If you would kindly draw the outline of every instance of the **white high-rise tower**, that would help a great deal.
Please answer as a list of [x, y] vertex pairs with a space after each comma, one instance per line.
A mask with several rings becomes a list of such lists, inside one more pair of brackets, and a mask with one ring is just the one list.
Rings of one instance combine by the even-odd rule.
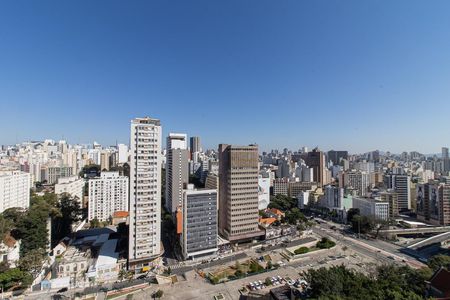
[[144, 272], [148, 270], [152, 260], [161, 253], [161, 221], [161, 147], [162, 131], [160, 120], [146, 117], [133, 119], [131, 123], [130, 154], [130, 203], [129, 250], [128, 257], [129, 269], [135, 271], [135, 273]]

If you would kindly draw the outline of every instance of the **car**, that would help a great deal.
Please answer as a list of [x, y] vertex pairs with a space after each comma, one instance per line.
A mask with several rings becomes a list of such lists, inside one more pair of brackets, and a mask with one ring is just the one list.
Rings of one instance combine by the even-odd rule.
[[63, 293], [68, 291], [68, 289], [69, 288], [65, 287], [60, 289], [56, 292], [59, 293]]
[[288, 280], [287, 283], [289, 286], [292, 286], [296, 283], [292, 280]]

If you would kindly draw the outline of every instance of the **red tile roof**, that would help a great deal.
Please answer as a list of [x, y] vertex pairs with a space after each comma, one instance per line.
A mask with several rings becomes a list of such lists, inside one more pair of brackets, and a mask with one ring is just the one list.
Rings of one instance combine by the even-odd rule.
[[123, 218], [128, 217], [129, 213], [126, 211], [116, 211], [115, 213], [114, 211], [113, 217], [116, 218]]

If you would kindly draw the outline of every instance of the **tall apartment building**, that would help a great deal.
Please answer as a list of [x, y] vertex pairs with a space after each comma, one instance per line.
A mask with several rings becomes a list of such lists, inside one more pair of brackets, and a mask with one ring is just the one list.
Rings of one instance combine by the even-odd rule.
[[219, 144], [219, 180], [220, 184], [219, 189], [219, 232], [223, 237], [231, 242], [235, 242], [257, 238], [264, 234], [258, 227], [258, 175], [259, 171], [258, 162], [258, 148], [256, 145], [244, 146], [236, 146], [224, 144]]
[[128, 193], [129, 189], [128, 184], [128, 177], [119, 175], [119, 172], [102, 172], [99, 177], [89, 179], [89, 195], [88, 220], [97, 219], [100, 221], [107, 221], [117, 211], [128, 211]]
[[394, 218], [398, 216], [399, 215], [398, 202], [398, 193], [393, 190], [387, 190], [387, 191], [380, 193], [380, 195], [381, 201], [390, 203], [389, 204], [389, 216], [390, 218]]
[[360, 210], [360, 214], [364, 216], [371, 216], [377, 219], [384, 220], [389, 220], [389, 203], [385, 202], [375, 199], [369, 198], [353, 197], [353, 208], [356, 208]]
[[427, 221], [435, 225], [439, 225], [446, 226], [450, 225], [450, 184], [439, 183], [435, 181], [424, 184], [417, 184], [416, 188], [417, 210], [417, 218], [420, 220]]
[[201, 152], [201, 150], [200, 137], [192, 136], [194, 137], [190, 137], [190, 147], [191, 157], [192, 159], [192, 154], [197, 152]]
[[411, 210], [411, 205], [410, 176], [402, 174], [387, 174], [385, 176], [384, 183], [388, 189], [393, 189], [397, 192], [398, 196], [398, 207], [399, 211]]
[[55, 184], [55, 194], [60, 195], [64, 193], [70, 194], [72, 197], [76, 197], [79, 201], [81, 205], [83, 198], [83, 193], [85, 184], [85, 180], [76, 176], [70, 176], [72, 177], [67, 177], [59, 178], [57, 182], [57, 184]]
[[106, 170], [107, 172], [110, 168], [110, 153], [106, 151], [102, 151], [100, 154], [100, 169], [101, 171]]
[[118, 153], [118, 162], [119, 164], [123, 164], [128, 162], [128, 146], [124, 144], [119, 144], [117, 145]]
[[420, 183], [416, 185], [416, 211], [418, 220], [425, 221], [429, 221], [430, 219], [429, 194], [429, 183]]
[[188, 185], [188, 189], [183, 191], [182, 218], [182, 231], [180, 237], [182, 252], [185, 259], [193, 258], [208, 255], [215, 253], [218, 249], [217, 239], [218, 229], [217, 198], [217, 190], [211, 189], [194, 190], [192, 185]]
[[189, 156], [187, 148], [187, 134], [171, 133], [167, 136], [166, 168], [165, 205], [167, 210], [172, 213], [175, 213], [178, 207], [181, 207], [182, 203], [183, 191], [184, 185], [189, 182], [188, 157]]
[[48, 184], [55, 184], [59, 178], [69, 177], [73, 175], [73, 169], [72, 167], [64, 166], [51, 166], [53, 167], [48, 167], [45, 171], [46, 173], [44, 177], [47, 181]]
[[324, 194], [323, 201], [322, 205], [330, 209], [342, 209], [343, 207], [344, 189], [336, 186], [328, 185], [324, 187]]
[[30, 204], [30, 196], [31, 178], [29, 173], [18, 171], [0, 171], [0, 213], [7, 209], [16, 207], [19, 208], [28, 208]]
[[323, 186], [326, 180], [324, 170], [325, 172], [325, 160], [323, 152], [318, 149], [319, 148], [316, 148], [312, 151], [307, 153], [304, 158], [305, 162], [307, 166], [313, 169], [313, 181], [318, 183], [320, 185], [318, 186]]
[[136, 118], [131, 121], [131, 127], [130, 150], [131, 154], [130, 165], [130, 215], [129, 238], [128, 265], [130, 269], [136, 272], [143, 272], [150, 268], [151, 261], [161, 253], [161, 239], [160, 235], [161, 229], [161, 153], [162, 131], [160, 120], [146, 117], [147, 118]]
[[367, 190], [370, 185], [370, 178], [369, 174], [365, 172], [352, 170], [353, 171], [348, 171], [344, 173], [344, 185], [348, 188], [353, 188], [356, 193], [356, 195], [364, 197], [367, 194]]
[[331, 150], [327, 152], [328, 160], [331, 160], [334, 166], [335, 165], [340, 165], [341, 159], [347, 159], [348, 157], [348, 151], [339, 151]]

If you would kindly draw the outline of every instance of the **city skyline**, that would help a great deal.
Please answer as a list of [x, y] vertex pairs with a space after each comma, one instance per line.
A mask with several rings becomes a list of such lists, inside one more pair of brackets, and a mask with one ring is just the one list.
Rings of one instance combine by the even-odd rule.
[[357, 153], [378, 149], [399, 153], [405, 150], [433, 153], [450, 137], [450, 131], [442, 123], [450, 106], [448, 82], [450, 66], [447, 54], [450, 50], [450, 33], [446, 30], [450, 24], [446, 14], [450, 4], [444, 1], [426, 3], [407, 1], [364, 3], [358, 1], [288, 2], [282, 5], [272, 2], [189, 3], [135, 2], [132, 6], [113, 1], [107, 3], [94, 2], [77, 5], [51, 1], [40, 1], [39, 5], [22, 6], [18, 1], [0, 3], [0, 33], [2, 40], [0, 51], [0, 101], [5, 112], [0, 121], [2, 129], [1, 144], [7, 144], [49, 136], [64, 137], [75, 144], [96, 140], [103, 144], [128, 141], [127, 121], [136, 116], [154, 115], [163, 121], [165, 136], [170, 132], [185, 132], [202, 137], [206, 148], [216, 148], [219, 143], [249, 144], [256, 143], [264, 150], [283, 147], [294, 149], [302, 145], [318, 146], [322, 149], [345, 149]]

